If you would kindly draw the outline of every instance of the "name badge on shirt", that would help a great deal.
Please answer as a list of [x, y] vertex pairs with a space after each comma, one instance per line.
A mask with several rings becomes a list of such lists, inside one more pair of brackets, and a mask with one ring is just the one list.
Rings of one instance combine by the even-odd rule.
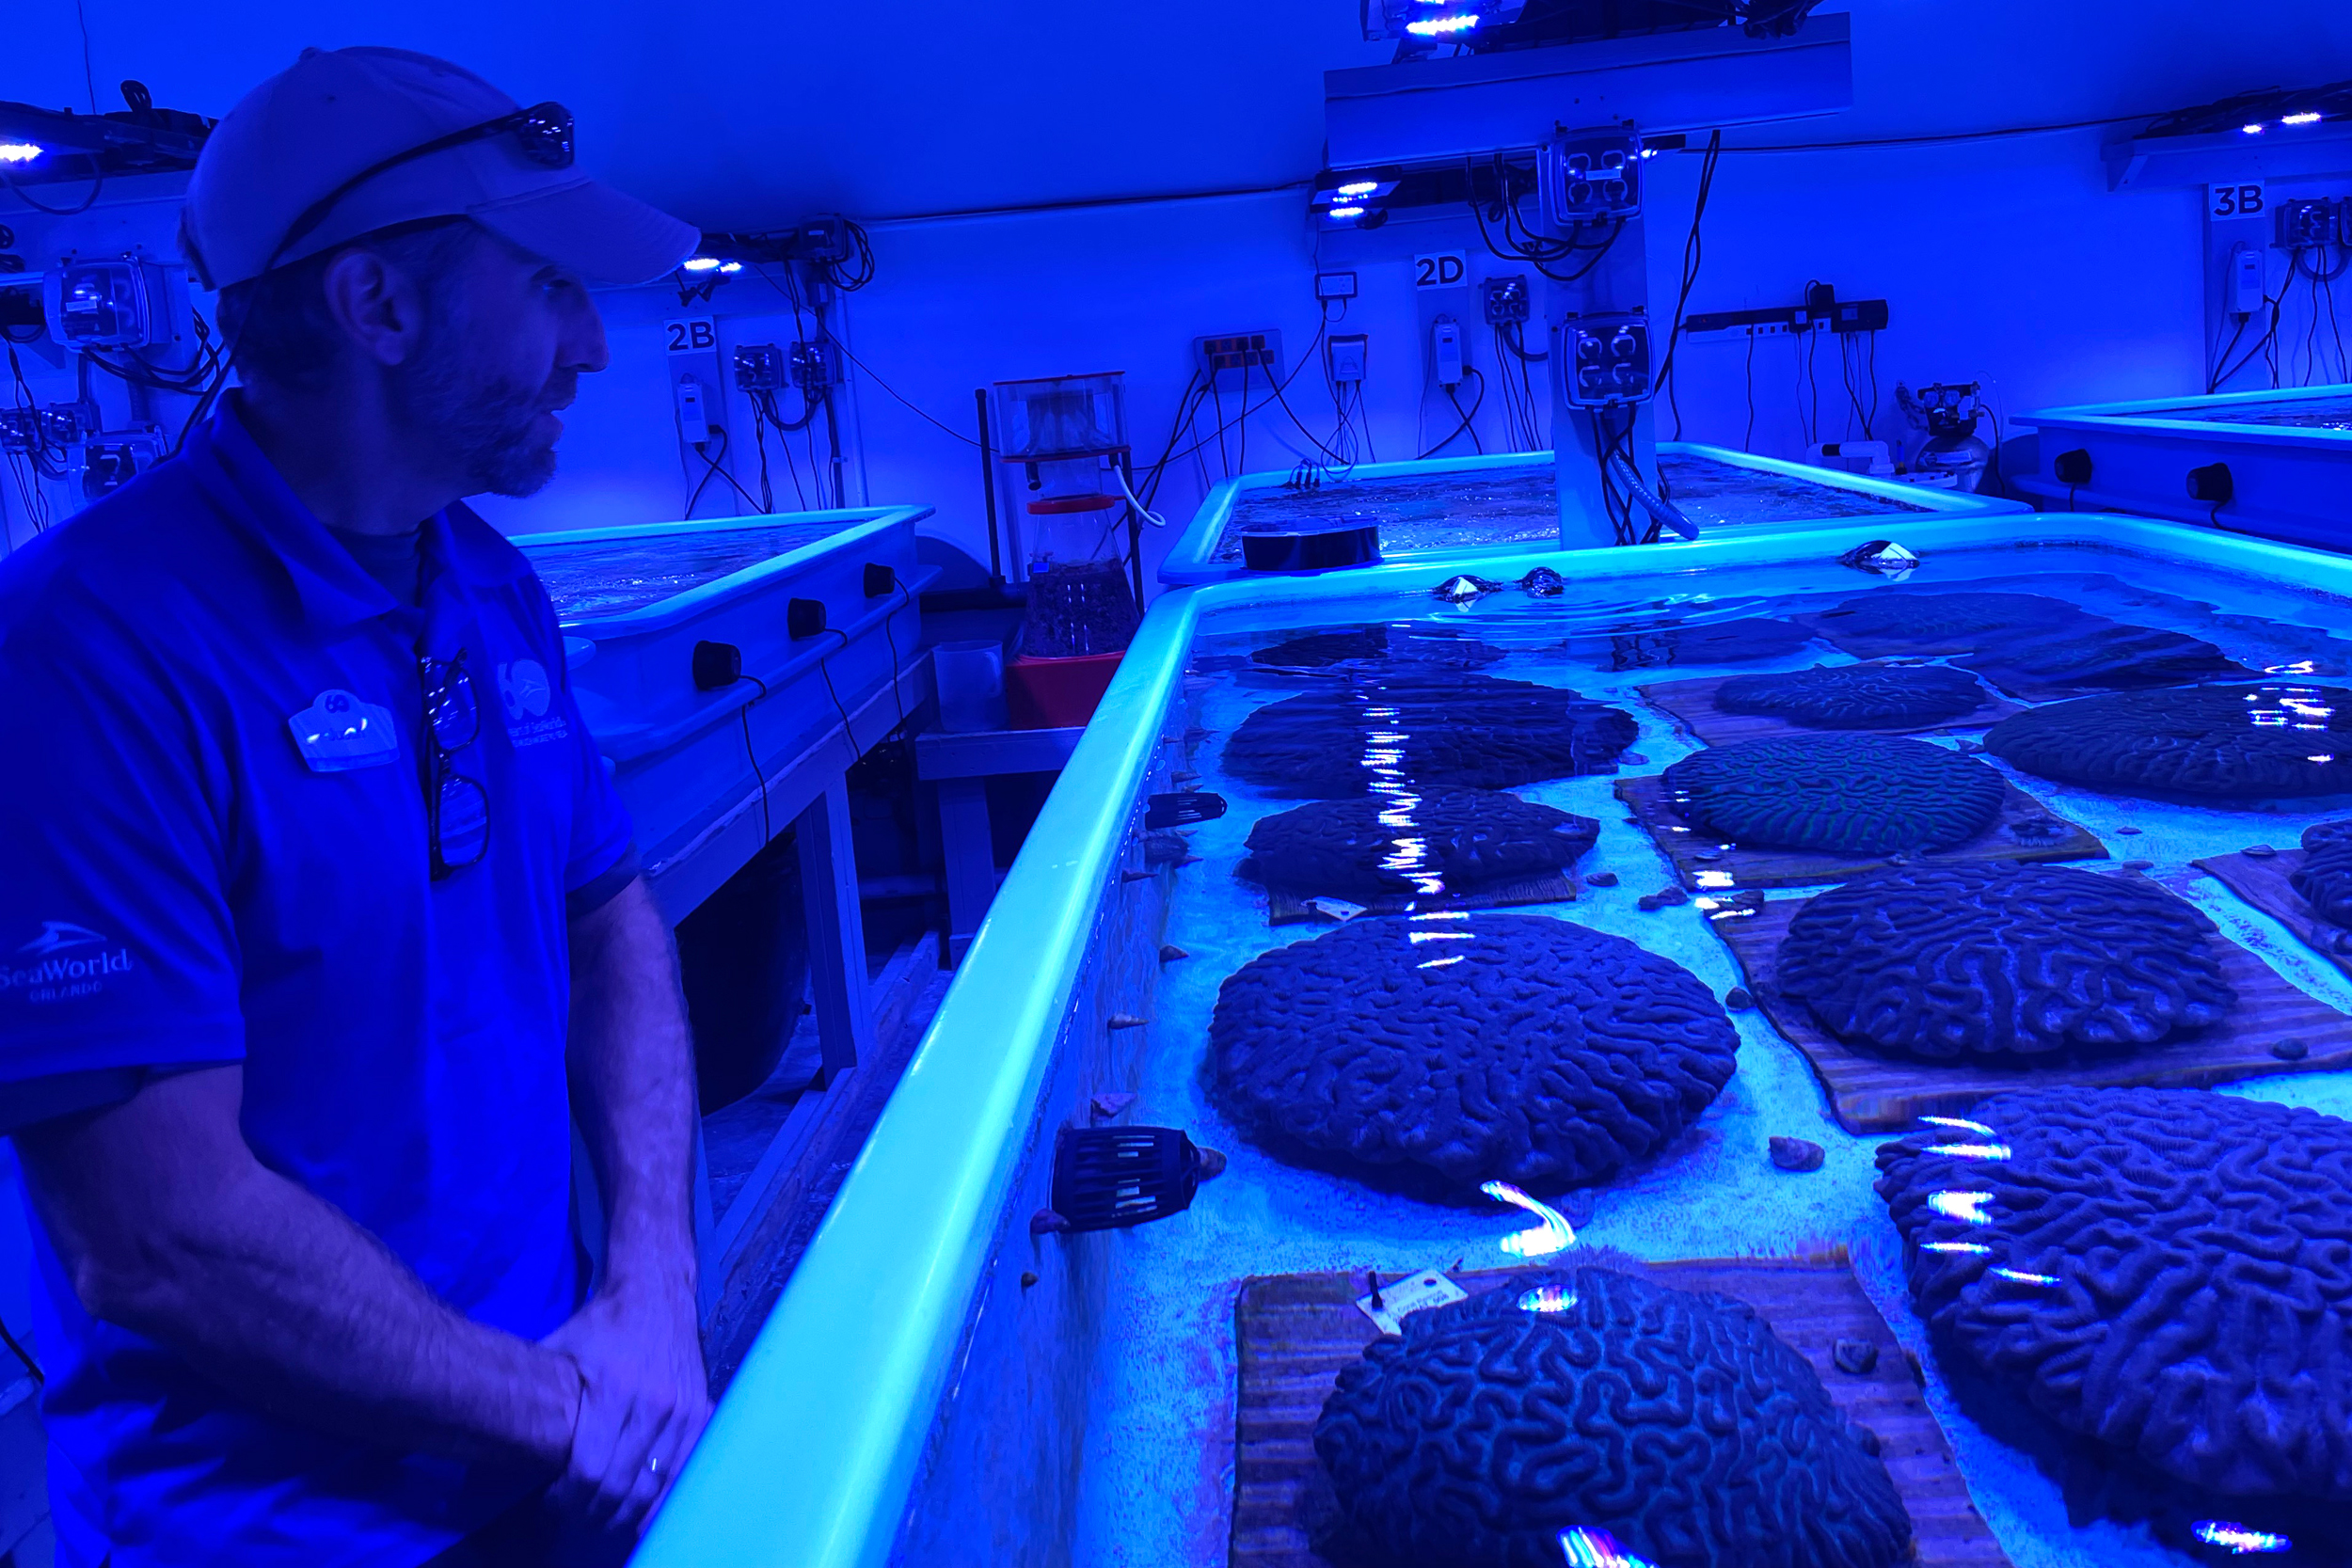
[[369, 703], [345, 689], [324, 690], [312, 705], [290, 716], [288, 721], [294, 739], [310, 768], [319, 773], [338, 772], [387, 764], [398, 757], [399, 742], [392, 716], [386, 707]]

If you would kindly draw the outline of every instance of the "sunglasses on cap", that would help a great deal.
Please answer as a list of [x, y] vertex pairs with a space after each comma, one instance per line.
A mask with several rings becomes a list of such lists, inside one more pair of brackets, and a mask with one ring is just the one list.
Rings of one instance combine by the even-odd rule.
[[261, 271], [272, 270], [285, 252], [313, 231], [326, 219], [338, 202], [362, 184], [396, 167], [442, 150], [512, 135], [524, 157], [542, 167], [558, 170], [572, 166], [575, 157], [574, 118], [568, 108], [549, 101], [452, 133], [383, 159], [343, 182], [299, 214], [271, 253]]

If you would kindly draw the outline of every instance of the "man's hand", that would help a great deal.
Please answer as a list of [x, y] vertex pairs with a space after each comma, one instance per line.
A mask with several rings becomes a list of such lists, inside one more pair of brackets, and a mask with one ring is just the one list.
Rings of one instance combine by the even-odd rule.
[[581, 1515], [599, 1529], [634, 1535], [644, 1528], [711, 1415], [692, 1300], [674, 1291], [623, 1289], [600, 1294], [541, 1344], [569, 1356], [580, 1369], [583, 1390], [569, 1463], [549, 1495], [558, 1505]]
[[607, 1203], [607, 1276], [596, 1298], [544, 1343], [577, 1361], [586, 1387], [569, 1465], [551, 1496], [606, 1528], [639, 1531], [671, 1484], [710, 1415], [696, 1315], [697, 1251], [689, 1208], [695, 1104], [692, 1055], [670, 938], [642, 878], [571, 924], [573, 998], [570, 1053], [575, 1114]]

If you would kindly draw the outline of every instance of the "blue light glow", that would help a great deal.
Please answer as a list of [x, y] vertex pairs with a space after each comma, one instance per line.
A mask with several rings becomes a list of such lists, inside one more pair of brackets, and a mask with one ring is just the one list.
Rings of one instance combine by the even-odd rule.
[[1336, 195], [1343, 198], [1353, 198], [1373, 195], [1378, 188], [1378, 181], [1351, 181], [1336, 186]]
[[2262, 122], [2254, 122], [2242, 125], [2240, 129], [2243, 135], [2257, 135], [2262, 133], [2265, 127]]
[[1568, 1568], [1654, 1568], [1648, 1561], [1630, 1553], [1607, 1530], [1585, 1527], [1573, 1527], [1561, 1532], [1557, 1541]]
[[42, 154], [43, 149], [36, 144], [22, 142], [0, 142], [0, 163], [29, 163]]
[[1406, 33], [1419, 37], [1440, 37], [1465, 32], [1477, 26], [1481, 19], [1476, 12], [1424, 19], [1406, 24]]
[[1359, 217], [1364, 214], [1365, 208], [1360, 205], [1347, 205], [1329, 209], [1327, 215], [1335, 219]]
[[681, 264], [684, 271], [694, 273], [705, 273], [718, 270], [722, 264], [718, 258], [707, 256], [694, 256], [687, 260]]
[[2283, 125], [2297, 126], [2319, 122], [2324, 118], [2320, 113], [2309, 111], [2283, 116], [2280, 123]]
[[1940, 1191], [1930, 1195], [1927, 1206], [1939, 1216], [1976, 1225], [1992, 1224], [1991, 1217], [1983, 1211], [1994, 1199], [1994, 1194], [1952, 1191]]

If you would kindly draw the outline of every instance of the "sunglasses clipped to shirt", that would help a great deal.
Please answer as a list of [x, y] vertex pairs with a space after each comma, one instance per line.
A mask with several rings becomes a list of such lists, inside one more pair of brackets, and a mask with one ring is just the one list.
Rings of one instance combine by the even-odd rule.
[[423, 690], [425, 733], [430, 747], [424, 777], [432, 876], [437, 881], [481, 862], [486, 854], [489, 831], [487, 793], [480, 781], [456, 772], [453, 754], [474, 742], [480, 735], [480, 710], [462, 650], [449, 661], [420, 655], [419, 667]]
[[390, 170], [437, 152], [504, 135], [513, 135], [524, 158], [544, 168], [562, 169], [573, 166], [576, 151], [573, 115], [558, 103], [547, 102], [444, 135], [389, 156], [343, 182], [299, 214], [278, 244], [262, 270], [266, 272], [277, 265], [279, 257], [323, 224], [339, 201], [364, 183]]

